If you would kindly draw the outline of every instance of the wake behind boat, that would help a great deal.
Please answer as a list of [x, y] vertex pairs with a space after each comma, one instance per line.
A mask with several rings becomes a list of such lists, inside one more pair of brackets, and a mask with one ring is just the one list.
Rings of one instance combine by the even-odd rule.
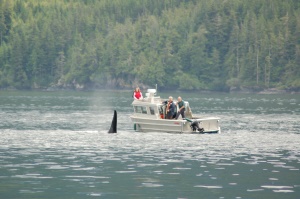
[[[134, 125], [135, 131], [142, 132], [158, 132], [181, 133], [220, 133], [219, 118], [215, 117], [203, 117], [191, 114], [193, 113], [187, 101], [184, 102], [185, 110], [185, 118], [179, 117], [177, 120], [173, 119], [166, 119], [166, 113], [167, 105], [163, 104], [164, 99], [160, 98], [159, 96], [155, 96], [156, 92], [156, 89], [148, 89], [145, 98], [141, 100], [134, 100], [132, 103], [134, 109], [134, 113], [130, 117]], [[177, 105], [175, 109], [179, 110]]]

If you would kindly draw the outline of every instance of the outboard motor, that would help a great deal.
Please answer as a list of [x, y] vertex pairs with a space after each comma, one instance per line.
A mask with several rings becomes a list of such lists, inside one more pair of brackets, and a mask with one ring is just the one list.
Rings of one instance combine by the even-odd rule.
[[200, 132], [198, 133], [203, 133], [204, 131], [204, 129], [199, 127], [199, 122], [198, 121], [194, 121], [190, 123], [192, 124], [190, 126], [194, 132], [195, 131], [197, 130]]
[[191, 123], [190, 126], [193, 131], [199, 130], [198, 131], [200, 132], [198, 133], [203, 133], [204, 132], [204, 128], [200, 128], [199, 123], [201, 123], [196, 120], [194, 121], [188, 118], [183, 118], [186, 120]]

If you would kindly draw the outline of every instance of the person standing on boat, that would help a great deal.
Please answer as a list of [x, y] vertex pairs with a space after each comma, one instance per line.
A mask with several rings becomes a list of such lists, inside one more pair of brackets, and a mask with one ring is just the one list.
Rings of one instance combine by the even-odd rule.
[[139, 88], [138, 86], [134, 91], [133, 96], [134, 99], [137, 100], [143, 99], [143, 97], [142, 93]]
[[173, 119], [173, 117], [175, 110], [175, 105], [173, 101], [173, 97], [171, 96], [169, 96], [169, 100], [163, 102], [163, 104], [166, 104], [166, 119]]
[[178, 105], [179, 110], [178, 111], [175, 118], [177, 120], [180, 114], [182, 117], [183, 118], [185, 118], [185, 112], [184, 114], [185, 110], [184, 102], [180, 96], [178, 98], [178, 101], [176, 105]]

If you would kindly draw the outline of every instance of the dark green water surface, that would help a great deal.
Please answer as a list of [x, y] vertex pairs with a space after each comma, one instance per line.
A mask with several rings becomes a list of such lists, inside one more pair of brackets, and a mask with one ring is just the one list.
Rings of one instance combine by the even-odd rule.
[[[246, 198], [295, 199], [300, 197], [300, 95], [277, 95], [202, 93], [158, 93], [166, 99], [169, 95], [176, 97], [180, 95], [191, 104], [193, 113], [205, 116], [216, 116], [221, 118], [222, 133], [211, 135], [190, 135], [159, 133], [135, 133], [129, 117], [132, 111], [130, 91], [64, 92], [40, 92], [0, 91], [0, 198], [26, 198], [169, 198]], [[108, 134], [114, 108], [118, 111], [118, 134]]]

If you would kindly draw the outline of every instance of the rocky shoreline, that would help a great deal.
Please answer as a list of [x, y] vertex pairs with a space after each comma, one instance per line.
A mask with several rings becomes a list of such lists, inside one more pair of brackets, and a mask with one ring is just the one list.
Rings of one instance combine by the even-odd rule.
[[230, 88], [229, 93], [249, 93], [266, 94], [286, 94], [284, 93], [291, 94], [295, 94], [300, 93], [300, 91], [298, 90], [288, 89], [270, 88], [263, 89], [261, 88], [251, 88], [241, 87], [239, 88]]

